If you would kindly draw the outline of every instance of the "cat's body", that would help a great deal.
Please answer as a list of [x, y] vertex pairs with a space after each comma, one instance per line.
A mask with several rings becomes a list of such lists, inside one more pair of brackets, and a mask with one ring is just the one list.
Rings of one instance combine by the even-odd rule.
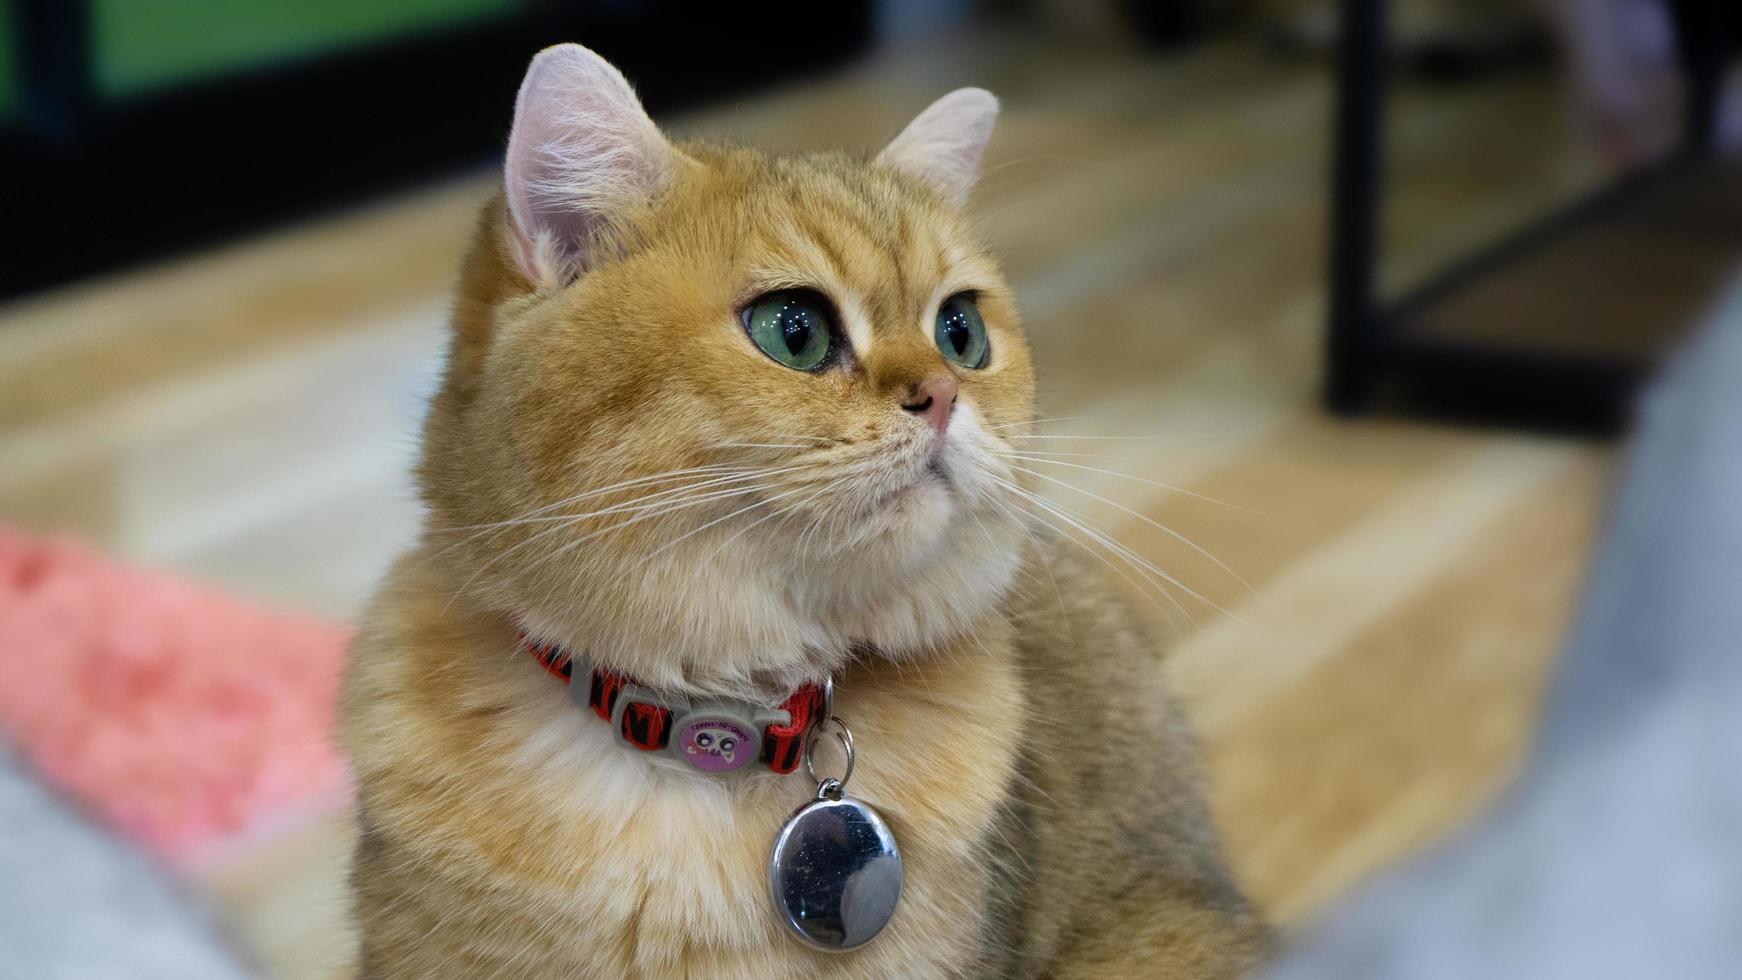
[[[1086, 562], [1031, 531], [1015, 504], [1007, 443], [1032, 420], [1032, 381], [1014, 307], [994, 265], [973, 246], [958, 212], [996, 104], [972, 89], [940, 101], [872, 164], [836, 156], [772, 160], [748, 151], [664, 144], [613, 71], [579, 48], [541, 55], [522, 92], [505, 202], [488, 205], [463, 275], [448, 373], [426, 427], [422, 481], [433, 528], [391, 571], [356, 644], [345, 687], [343, 737], [359, 778], [362, 833], [354, 873], [364, 976], [715, 977], [1236, 976], [1258, 958], [1265, 933], [1226, 875], [1197, 789], [1194, 748], [1162, 689], [1159, 639]], [[650, 687], [776, 702], [800, 684], [827, 676], [858, 747], [849, 792], [880, 810], [898, 839], [906, 870], [900, 907], [882, 935], [848, 954], [815, 952], [785, 933], [771, 906], [766, 868], [773, 835], [816, 784], [764, 770], [724, 780], [624, 746], [522, 647], [521, 631], [587, 654]]]
[[[908, 872], [901, 910], [885, 932], [863, 950], [842, 956], [813, 952], [783, 934], [768, 906], [766, 860], [774, 831], [812, 789], [802, 776], [720, 782], [677, 771], [648, 778], [598, 719], [578, 712], [500, 618], [445, 606], [450, 587], [409, 555], [394, 573], [358, 649], [349, 687], [351, 744], [368, 744], [364, 828], [357, 873], [366, 976], [771, 977], [1080, 976], [1212, 977], [1237, 975], [1260, 954], [1264, 933], [1225, 874], [1198, 792], [1193, 745], [1163, 692], [1157, 639], [1117, 596], [1090, 589], [1101, 577], [1079, 554], [1043, 552], [1008, 610], [925, 664], [866, 663], [842, 672], [836, 704], [861, 745], [851, 789], [876, 805], [894, 827]], [[1077, 583], [1069, 592], [1053, 593], [1049, 576]]]

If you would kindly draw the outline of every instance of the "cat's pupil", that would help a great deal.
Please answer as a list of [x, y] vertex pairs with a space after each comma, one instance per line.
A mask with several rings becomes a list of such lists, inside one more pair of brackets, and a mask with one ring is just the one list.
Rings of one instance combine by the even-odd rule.
[[970, 331], [959, 322], [951, 322], [946, 329], [946, 334], [957, 355], [963, 355], [968, 347], [970, 340]]
[[809, 342], [811, 331], [811, 326], [807, 312], [802, 307], [788, 306], [781, 313], [783, 337], [789, 353], [796, 355], [805, 349]]

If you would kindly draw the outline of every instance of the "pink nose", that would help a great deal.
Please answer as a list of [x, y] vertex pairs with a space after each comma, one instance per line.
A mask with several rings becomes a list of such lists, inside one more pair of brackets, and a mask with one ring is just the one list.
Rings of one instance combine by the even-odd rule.
[[942, 434], [947, 427], [958, 393], [958, 384], [954, 377], [946, 374], [932, 377], [919, 384], [901, 404], [904, 409], [923, 418], [937, 433]]

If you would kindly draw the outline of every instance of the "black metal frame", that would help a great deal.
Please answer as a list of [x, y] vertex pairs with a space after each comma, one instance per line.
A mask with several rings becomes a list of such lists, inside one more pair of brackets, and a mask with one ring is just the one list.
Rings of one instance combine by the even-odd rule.
[[[1724, 59], [1713, 0], [1678, 0], [1674, 6], [1690, 85], [1684, 143], [1678, 152], [1659, 165], [1631, 174], [1463, 259], [1388, 305], [1377, 294], [1380, 222], [1383, 197], [1385, 95], [1387, 86], [1386, 0], [1343, 0], [1341, 42], [1338, 58], [1330, 270], [1324, 402], [1332, 412], [1348, 415], [1370, 410], [1382, 385], [1396, 384], [1435, 406], [1517, 418], [1521, 409], [1531, 420], [1610, 430], [1623, 420], [1628, 396], [1650, 365], [1502, 347], [1455, 343], [1411, 333], [1404, 326], [1477, 281], [1565, 236], [1604, 219], [1708, 156]], [[1543, 406], [1552, 406], [1552, 418], [1544, 419]]]
[[88, 0], [10, 0], [21, 43], [22, 110], [18, 124], [0, 128], [0, 297], [10, 296], [350, 203], [423, 179], [488, 165], [501, 151], [516, 85], [532, 53], [553, 42], [577, 40], [603, 53], [632, 77], [651, 112], [725, 97], [779, 77], [816, 69], [864, 48], [872, 33], [870, 0], [821, 3], [779, 0], [758, 4], [752, 18], [737, 5], [651, 0], [637, 4], [529, 3], [524, 12], [426, 32], [103, 103], [93, 92]]

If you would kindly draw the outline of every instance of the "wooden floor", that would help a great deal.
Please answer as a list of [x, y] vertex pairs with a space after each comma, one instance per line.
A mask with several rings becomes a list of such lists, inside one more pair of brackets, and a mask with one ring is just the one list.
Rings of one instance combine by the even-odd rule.
[[[1222, 505], [1132, 479], [1059, 467], [1052, 494], [1172, 571], [1222, 611], [1189, 599], [1171, 669], [1214, 761], [1214, 804], [1235, 862], [1254, 896], [1285, 926], [1302, 922], [1365, 875], [1457, 825], [1495, 791], [1520, 755], [1601, 506], [1608, 453], [1583, 442], [1388, 421], [1332, 421], [1315, 407], [1321, 325], [1329, 87], [1317, 67], [1277, 65], [1241, 42], [1161, 61], [1011, 38], [979, 38], [887, 55], [830, 79], [678, 121], [680, 134], [731, 134], [778, 146], [873, 146], [948, 86], [972, 82], [997, 90], [1007, 105], [975, 206], [1025, 305], [1043, 378], [1043, 410], [1060, 436], [1141, 436], [1056, 446], [1118, 458], [1082, 460], [1226, 502]], [[125, 557], [168, 566], [297, 608], [348, 617], [418, 519], [404, 478], [421, 401], [434, 379], [451, 270], [488, 180], [479, 176], [202, 256], [0, 309], [0, 518], [38, 530], [69, 529]], [[1582, 185], [1589, 169], [1558, 148], [1561, 113], [1548, 78], [1520, 78], [1400, 94], [1392, 110], [1386, 283], [1396, 288]], [[336, 818], [243, 851], [202, 877], [238, 932], [277, 976], [317, 975], [337, 947], [344, 823]], [[1159, 521], [1215, 553], [1244, 583], [1145, 521]]]

